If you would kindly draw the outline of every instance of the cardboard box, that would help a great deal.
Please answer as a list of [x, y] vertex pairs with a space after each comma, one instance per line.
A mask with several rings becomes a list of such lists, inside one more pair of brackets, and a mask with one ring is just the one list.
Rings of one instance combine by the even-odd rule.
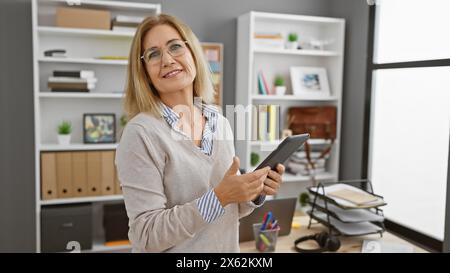
[[80, 8], [74, 8], [58, 7], [56, 11], [56, 26], [60, 27], [79, 28], [100, 29], [111, 30], [111, 15], [110, 11], [103, 10], [99, 10]]

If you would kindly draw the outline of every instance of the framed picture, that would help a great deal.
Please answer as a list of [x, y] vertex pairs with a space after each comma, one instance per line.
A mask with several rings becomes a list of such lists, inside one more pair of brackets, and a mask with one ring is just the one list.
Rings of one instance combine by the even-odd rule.
[[330, 97], [330, 92], [326, 69], [321, 67], [291, 67], [290, 70], [293, 92], [294, 95], [317, 98]]
[[116, 143], [116, 129], [115, 114], [105, 113], [95, 113], [91, 114], [83, 114], [83, 137], [84, 143]]

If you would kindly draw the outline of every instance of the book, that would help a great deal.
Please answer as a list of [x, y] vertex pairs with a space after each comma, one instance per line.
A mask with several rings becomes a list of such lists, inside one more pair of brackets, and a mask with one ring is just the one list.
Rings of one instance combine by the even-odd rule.
[[375, 201], [379, 199], [378, 198], [368, 193], [366, 193], [359, 191], [354, 191], [350, 189], [341, 189], [328, 193], [329, 196], [335, 197], [351, 202], [357, 205], [364, 205]]
[[258, 105], [258, 140], [261, 141], [266, 141], [267, 139], [267, 105]]
[[278, 105], [268, 105], [268, 110], [269, 122], [268, 129], [269, 141], [275, 141], [277, 138], [276, 130], [277, 124], [277, 111]]
[[115, 26], [128, 27], [137, 28], [139, 24], [140, 23], [128, 22], [123, 22], [113, 21], [112, 24], [113, 28]]
[[90, 70], [69, 71], [67, 70], [56, 70], [54, 71], [53, 72], [53, 76], [56, 77], [62, 77], [81, 78], [94, 78], [95, 76], [95, 75], [94, 71]]
[[62, 49], [50, 49], [52, 50], [48, 50], [44, 51], [44, 56], [47, 57], [66, 57], [66, 50]]
[[261, 76], [264, 87], [266, 91], [266, 94], [269, 94], [267, 95], [271, 94], [270, 89], [268, 85], [264, 75], [262, 71], [260, 71]]
[[82, 82], [78, 83], [66, 83], [62, 82], [62, 83], [53, 82], [49, 82], [48, 84], [48, 88], [49, 88], [53, 91], [60, 90], [58, 91], [65, 90], [90, 90], [95, 88], [95, 84], [83, 83]]
[[112, 29], [112, 31], [123, 32], [129, 32], [133, 33], [136, 32], [137, 28], [135, 27], [119, 26], [113, 26]]
[[126, 56], [120, 56], [104, 55], [106, 56], [101, 56], [95, 57], [96, 59], [109, 60], [128, 60], [128, 57]]
[[259, 72], [257, 76], [257, 81], [259, 94], [265, 95], [267, 94], [265, 90], [264, 86], [262, 82], [261, 75]]
[[84, 78], [66, 77], [49, 77], [48, 80], [49, 83], [87, 83], [92, 84], [97, 82], [97, 79], [95, 78]]
[[121, 15], [117, 15], [113, 20], [113, 21], [120, 22], [127, 22], [136, 23], [138, 24], [142, 22], [145, 18], [146, 17], [139, 16], [135, 16]]

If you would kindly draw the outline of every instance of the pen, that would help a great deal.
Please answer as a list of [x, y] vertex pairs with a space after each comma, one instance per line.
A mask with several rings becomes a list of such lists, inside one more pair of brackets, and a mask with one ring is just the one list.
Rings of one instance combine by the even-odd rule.
[[267, 218], [266, 216], [265, 219], [263, 221], [263, 225], [261, 226], [261, 230], [265, 230], [267, 226], [267, 225], [271, 220], [272, 216], [272, 212], [270, 211], [266, 214]]
[[275, 219], [271, 225], [271, 229], [276, 229], [278, 226], [278, 221], [276, 220]]
[[263, 231], [265, 227], [265, 225], [268, 215], [267, 211], [264, 215], [262, 223], [260, 230], [261, 231]]

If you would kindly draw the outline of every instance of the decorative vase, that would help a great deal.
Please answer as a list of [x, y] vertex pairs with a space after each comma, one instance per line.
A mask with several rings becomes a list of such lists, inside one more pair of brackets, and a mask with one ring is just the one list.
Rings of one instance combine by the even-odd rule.
[[278, 95], [285, 95], [286, 90], [286, 86], [275, 86], [275, 94]]
[[62, 135], [58, 134], [58, 143], [61, 145], [68, 145], [70, 144], [71, 136], [70, 134], [66, 135]]

